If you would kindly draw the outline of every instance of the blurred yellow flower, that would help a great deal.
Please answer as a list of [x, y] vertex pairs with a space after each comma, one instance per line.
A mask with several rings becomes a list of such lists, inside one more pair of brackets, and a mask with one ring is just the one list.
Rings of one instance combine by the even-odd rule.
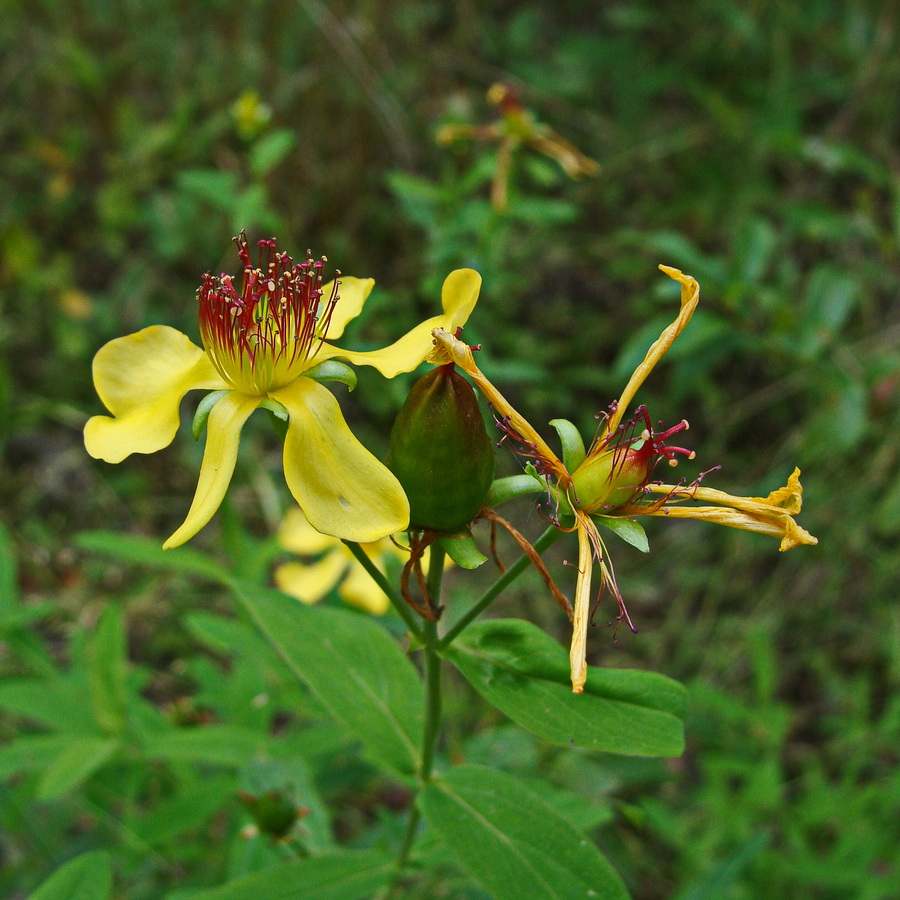
[[[553, 421], [564, 437], [564, 459], [560, 459], [525, 418], [518, 413], [477, 367], [470, 348], [451, 334], [436, 330], [435, 337], [444, 354], [468, 374], [496, 410], [500, 426], [523, 454], [531, 458], [535, 471], [551, 485], [557, 506], [553, 519], [562, 529], [577, 531], [579, 554], [570, 655], [572, 691], [581, 693], [586, 679], [586, 642], [591, 602], [592, 573], [595, 562], [600, 570], [603, 588], [609, 589], [619, 603], [619, 620], [625, 620], [633, 630], [598, 524], [602, 524], [622, 533], [620, 522], [646, 516], [696, 519], [778, 537], [781, 551], [818, 541], [793, 520], [801, 509], [800, 470], [795, 468], [786, 485], [763, 498], [737, 497], [718, 490], [701, 487], [699, 478], [691, 484], [672, 485], [649, 480], [655, 465], [663, 459], [675, 466], [677, 454], [693, 458], [694, 452], [665, 443], [669, 437], [688, 428], [685, 421], [663, 432], [654, 434], [647, 410], [640, 406], [632, 420], [622, 423], [624, 412], [643, 382], [689, 322], [700, 298], [698, 282], [676, 269], [660, 266], [663, 272], [681, 284], [681, 306], [678, 316], [649, 348], [587, 451], [570, 422]], [[713, 506], [681, 505], [688, 501], [707, 501]]]
[[109, 342], [97, 352], [92, 366], [96, 391], [112, 416], [94, 416], [85, 424], [85, 448], [93, 456], [115, 464], [135, 452], [152, 453], [169, 445], [178, 431], [180, 399], [191, 389], [216, 391], [207, 420], [207, 438], [196, 494], [185, 521], [163, 545], [176, 548], [194, 536], [215, 514], [227, 490], [236, 464], [241, 429], [248, 418], [262, 403], [275, 407], [290, 418], [284, 444], [284, 474], [292, 495], [318, 530], [348, 540], [371, 541], [407, 527], [410, 508], [398, 480], [351, 434], [335, 397], [320, 381], [342, 377], [320, 366], [333, 358], [375, 367], [388, 378], [413, 369], [433, 350], [432, 328], [455, 329], [465, 323], [477, 300], [482, 279], [468, 268], [450, 273], [442, 290], [443, 314], [425, 321], [387, 348], [365, 352], [348, 351], [329, 344], [361, 310], [375, 282], [346, 276], [322, 286], [323, 260], [307, 259], [296, 265], [288, 254], [278, 252], [275, 240], [260, 240], [258, 265], [252, 263], [246, 234], [235, 239], [243, 270], [239, 289], [230, 275], [206, 275], [198, 292], [200, 329], [204, 350], [172, 327], [157, 325]]
[[[317, 603], [336, 586], [338, 594], [347, 603], [375, 615], [383, 615], [389, 607], [388, 598], [340, 539], [318, 532], [310, 524], [299, 508], [293, 507], [287, 512], [277, 533], [278, 543], [283, 549], [313, 561], [284, 563], [275, 568], [274, 578], [279, 589], [307, 604]], [[409, 551], [388, 537], [359, 545], [379, 570], [386, 575], [388, 559], [396, 559], [401, 567], [409, 560]], [[427, 559], [422, 559], [423, 572], [427, 573]]]

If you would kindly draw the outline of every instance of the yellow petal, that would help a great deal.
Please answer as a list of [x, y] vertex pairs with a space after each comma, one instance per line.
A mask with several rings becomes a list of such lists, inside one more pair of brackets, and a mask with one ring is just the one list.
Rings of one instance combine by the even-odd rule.
[[333, 548], [345, 548], [340, 540], [330, 535], [324, 535], [312, 527], [299, 507], [291, 507], [285, 516], [278, 530], [277, 537], [278, 544], [287, 551], [303, 555], [317, 555]]
[[609, 435], [615, 432], [632, 399], [649, 374], [691, 319], [699, 300], [699, 285], [695, 279], [685, 275], [679, 270], [665, 266], [659, 266], [664, 273], [681, 284], [681, 307], [678, 315], [674, 322], [666, 328], [648, 350], [643, 361], [636, 368], [618, 401], [617, 406], [597, 440], [602, 441]]
[[190, 509], [184, 522], [163, 545], [164, 550], [180, 546], [195, 535], [207, 524], [218, 509], [230, 483], [237, 459], [241, 429], [248, 418], [259, 405], [262, 399], [232, 391], [222, 397], [214, 406], [208, 419], [206, 443], [196, 493]]
[[358, 542], [372, 541], [397, 531], [405, 530], [409, 522], [409, 503], [397, 479], [354, 436], [344, 420], [336, 399], [325, 387], [307, 378], [301, 377], [270, 395], [285, 406], [290, 416], [284, 449], [284, 469], [288, 487], [312, 526], [323, 533]]
[[753, 514], [740, 509], [722, 506], [700, 507], [683, 506], [672, 504], [656, 509], [645, 510], [642, 514], [672, 518], [692, 519], [711, 522], [725, 526], [781, 538], [780, 550], [785, 551], [801, 545], [814, 545], [818, 543], [817, 539], [799, 525], [786, 513], [775, 513]]
[[376, 584], [366, 570], [357, 564], [350, 571], [338, 590], [339, 595], [348, 603], [374, 615], [383, 615], [387, 610], [390, 604], [388, 598]]
[[524, 417], [516, 411], [509, 402], [484, 375], [475, 363], [470, 347], [445, 330], [435, 329], [434, 335], [440, 355], [439, 365], [452, 361], [468, 374], [499, 416], [506, 422], [506, 426], [530, 446], [529, 455], [539, 459], [543, 465], [543, 470], [557, 478], [566, 488], [570, 481], [570, 477], [563, 463]]
[[577, 522], [577, 528], [579, 555], [573, 619], [573, 632], [570, 650], [570, 664], [572, 691], [577, 694], [582, 693], [587, 676], [586, 651], [586, 643], [589, 617], [593, 559], [592, 548], [587, 526], [590, 520], [579, 514]]
[[[348, 323], [358, 316], [374, 286], [375, 282], [372, 278], [363, 279], [346, 276], [339, 276], [339, 300], [335, 307], [329, 322], [327, 335], [328, 339], [334, 339], [340, 337]], [[334, 281], [322, 286], [322, 297], [326, 299], [330, 297], [333, 289]]]
[[168, 326], [151, 326], [134, 334], [112, 340], [98, 351], [93, 362], [93, 378], [98, 395], [113, 416], [94, 416], [87, 422], [84, 432], [85, 446], [91, 456], [113, 463], [120, 462], [132, 453], [152, 453], [169, 445], [177, 432], [179, 421], [179, 404], [186, 392], [193, 389], [220, 389], [229, 387], [218, 374], [204, 351], [192, 343], [187, 336]]
[[347, 570], [349, 562], [340, 551], [330, 553], [314, 563], [308, 564], [294, 562], [285, 564], [277, 567], [274, 574], [275, 580], [279, 589], [307, 604], [317, 603], [336, 585]]
[[[383, 349], [371, 351], [348, 351], [325, 344], [315, 356], [315, 361], [338, 356], [353, 364], [373, 366], [390, 379], [401, 373], [412, 371], [434, 350], [432, 331], [436, 328], [441, 328], [452, 334], [467, 321], [477, 302], [482, 280], [480, 275], [472, 269], [459, 269], [450, 273], [444, 283], [442, 290], [443, 315], [433, 317], [418, 325], [394, 343]], [[329, 328], [329, 338], [333, 334]]]

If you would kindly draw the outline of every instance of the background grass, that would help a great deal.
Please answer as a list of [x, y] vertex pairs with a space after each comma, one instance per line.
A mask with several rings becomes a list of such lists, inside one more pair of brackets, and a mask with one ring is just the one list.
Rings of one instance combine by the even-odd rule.
[[[674, 307], [656, 264], [679, 266], [701, 281], [701, 311], [641, 394], [656, 419], [689, 419], [700, 468], [721, 465], [714, 484], [735, 493], [766, 494], [799, 464], [806, 490], [803, 523], [821, 542], [783, 557], [763, 538], [691, 523], [651, 523], [649, 558], [623, 548], [615, 560], [640, 636], [591, 634], [592, 663], [648, 667], [686, 681], [693, 697], [688, 753], [668, 765], [554, 752], [477, 706], [461, 684], [450, 706], [447, 753], [549, 778], [601, 809], [595, 833], [638, 898], [885, 898], [898, 895], [900, 684], [898, 385], [900, 21], [892, 3], [583, 2], [442, 3], [425, 0], [109, 3], [6, 0], [0, 20], [2, 199], [0, 206], [0, 516], [14, 543], [20, 591], [28, 607], [53, 604], [40, 623], [9, 641], [0, 669], [10, 680], [33, 675], [37, 659], [72, 668], [103, 607], [124, 609], [131, 670], [145, 698], [171, 718], [235, 720], [214, 696], [242, 672], [210, 655], [187, 622], [198, 609], [230, 615], [229, 603], [212, 591], [77, 552], [74, 534], [98, 527], [164, 537], [179, 524], [195, 482], [199, 451], [185, 433], [165, 452], [112, 467], [86, 457], [80, 427], [98, 407], [89, 361], [106, 340], [161, 321], [196, 335], [194, 292], [204, 271], [235, 268], [228, 240], [240, 229], [278, 236], [285, 248], [326, 254], [344, 273], [375, 276], [379, 288], [350, 336], [357, 346], [382, 346], [435, 308], [442, 279], [453, 266], [474, 266], [485, 276], [483, 295], [467, 336], [484, 344], [480, 364], [535, 424], [563, 415], [589, 431]], [[0, 890], [19, 898], [69, 855], [93, 845], [115, 847], [122, 897], [157, 897], [173, 885], [213, 883], [240, 869], [237, 831], [243, 819], [225, 775], [213, 814], [190, 827], [191, 840], [137, 839], [125, 824], [188, 790], [197, 777], [178, 767], [123, 784], [100, 777], [52, 804], [35, 800], [33, 778], [8, 780], [2, 821]], [[500, 78], [521, 86], [526, 106], [602, 164], [600, 176], [575, 184], [539, 155], [517, 157], [508, 212], [499, 216], [488, 204], [493, 148], [469, 144], [438, 148], [433, 136], [440, 124], [489, 120], [485, 89]], [[271, 532], [284, 506], [276, 438], [262, 416], [249, 430], [229, 506], [196, 543], [226, 557]], [[351, 755], [316, 770], [340, 837], [355, 840], [387, 830], [404, 802]], [[387, 383], [364, 371], [345, 409], [357, 432], [379, 453], [410, 378]], [[564, 638], [564, 624], [537, 581], [526, 581], [503, 600], [502, 612], [531, 618]], [[31, 732], [35, 722], [7, 702], [0, 737]], [[477, 896], [449, 868], [427, 896]], [[535, 534], [543, 522], [523, 504], [518, 519]], [[563, 541], [557, 563], [575, 554]]]

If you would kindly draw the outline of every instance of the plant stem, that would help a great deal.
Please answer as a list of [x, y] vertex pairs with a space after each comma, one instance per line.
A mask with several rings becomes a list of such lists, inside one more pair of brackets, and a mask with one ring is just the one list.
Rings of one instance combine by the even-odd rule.
[[[355, 557], [386, 595], [394, 608], [403, 619], [409, 630], [418, 641], [423, 641], [423, 632], [413, 612], [398, 592], [394, 589], [385, 576], [375, 565], [359, 544], [348, 540], [342, 542], [348, 547]], [[438, 576], [438, 588], [440, 584], [440, 576]]]
[[[425, 698], [425, 718], [422, 737], [421, 760], [418, 774], [420, 791], [431, 781], [434, 759], [441, 728], [442, 699], [441, 688], [441, 659], [438, 653], [437, 621], [424, 620], [422, 630], [424, 662]], [[410, 809], [406, 827], [397, 856], [395, 877], [386, 897], [396, 896], [403, 873], [408, 863], [421, 819], [419, 808], [414, 802]], [[444, 551], [435, 543], [430, 546], [430, 557], [427, 581], [428, 592], [434, 607], [439, 606], [440, 594], [444, 562]]]
[[[437, 643], [435, 648], [438, 652], [446, 649], [464, 629], [488, 607], [499, 594], [523, 572], [529, 563], [528, 557], [523, 554], [506, 572], [497, 579], [494, 583], [482, 596], [446, 633]], [[557, 527], [551, 525], [538, 539], [533, 546], [536, 551], [541, 552], [551, 546], [562, 533]]]

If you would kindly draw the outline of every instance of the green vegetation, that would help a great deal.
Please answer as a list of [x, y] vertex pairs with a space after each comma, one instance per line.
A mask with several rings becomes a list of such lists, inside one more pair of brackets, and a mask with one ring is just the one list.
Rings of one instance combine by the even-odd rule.
[[[588, 662], [610, 670], [609, 696], [582, 699], [615, 706], [623, 724], [615, 738], [585, 727], [575, 749], [563, 746], [559, 720], [533, 721], [539, 700], [497, 679], [505, 640], [568, 642], [569, 623], [531, 570], [447, 651], [443, 737], [434, 766], [449, 773], [425, 789], [409, 897], [479, 900], [500, 895], [485, 823], [510, 830], [510, 873], [529, 858], [553, 873], [561, 899], [603, 860], [593, 846], [558, 841], [587, 831], [637, 900], [886, 900], [900, 895], [900, 590], [896, 550], [900, 527], [900, 318], [900, 11], [892, 3], [580, 2], [449, 4], [429, 0], [128, 3], [6, 0], [0, 16], [3, 176], [0, 247], [0, 895], [198, 900], [273, 896], [269, 872], [314, 897], [369, 897], [389, 879], [411, 805], [409, 748], [425, 714], [412, 686], [390, 732], [338, 671], [391, 667], [393, 703], [417, 675], [397, 641], [405, 622], [348, 612], [333, 591], [321, 606], [295, 610], [328, 617], [349, 648], [341, 666], [321, 652], [314, 628], [286, 632], [266, 588], [282, 553], [272, 536], [290, 499], [277, 472], [282, 443], [264, 414], [249, 420], [231, 493], [214, 521], [184, 550], [158, 549], [186, 514], [202, 452], [190, 436], [189, 415], [170, 449], [112, 466], [87, 457], [80, 429], [101, 408], [91, 382], [91, 358], [107, 340], [162, 322], [197, 337], [195, 293], [203, 273], [233, 268], [232, 235], [275, 236], [299, 257], [308, 246], [346, 274], [377, 279], [374, 294], [342, 345], [381, 348], [436, 310], [441, 284], [451, 268], [477, 268], [485, 285], [464, 339], [483, 344], [477, 364], [535, 425], [565, 416], [587, 435], [673, 312], [673, 295], [657, 264], [676, 266], [700, 281], [700, 309], [639, 397], [667, 424], [686, 417], [697, 462], [680, 464], [686, 478], [719, 465], [717, 487], [761, 497], [803, 469], [804, 523], [820, 544], [780, 556], [771, 539], [693, 522], [648, 522], [651, 554], [619, 546], [615, 571], [640, 634], [592, 629]], [[515, 85], [536, 117], [601, 164], [597, 175], [573, 182], [554, 160], [526, 146], [513, 154], [505, 210], [491, 206], [496, 144], [434, 139], [441, 126], [495, 121], [485, 91], [499, 79]], [[354, 393], [335, 387], [354, 432], [383, 459], [392, 422], [417, 374], [387, 380], [362, 368]], [[490, 562], [475, 573], [445, 573], [446, 615], [454, 622], [493, 581]], [[557, 580], [571, 596], [576, 542], [564, 535], [545, 556]], [[686, 751], [678, 757], [677, 705], [662, 675], [687, 685]], [[460, 825], [471, 798], [487, 791], [494, 798], [481, 832]], [[520, 497], [517, 522], [533, 541], [548, 523]], [[576, 701], [555, 674], [546, 687], [562, 707]], [[644, 716], [655, 728], [645, 747], [629, 726]], [[510, 452], [500, 451], [498, 476], [522, 470]], [[596, 623], [613, 615], [607, 596]], [[519, 551], [501, 540], [505, 563]]]

